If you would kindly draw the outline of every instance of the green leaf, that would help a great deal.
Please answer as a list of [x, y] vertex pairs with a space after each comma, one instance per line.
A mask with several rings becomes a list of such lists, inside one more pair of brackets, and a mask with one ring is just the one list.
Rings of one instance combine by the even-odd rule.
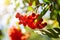
[[30, 4], [28, 3], [32, 3], [32, 5], [34, 1], [37, 6], [39, 4], [39, 0], [23, 0], [24, 5], [26, 3]]
[[0, 30], [0, 39], [2, 39], [3, 35], [2, 30]]
[[60, 30], [60, 28], [55, 28], [51, 29], [47, 29], [47, 31], [45, 30], [41, 30], [42, 32], [42, 34], [47, 35], [52, 38], [59, 38]]
[[36, 1], [33, 1], [32, 6], [35, 6], [36, 5]]
[[17, 9], [20, 5], [20, 3], [17, 3], [16, 6]]
[[9, 16], [6, 23], [8, 26], [9, 22], [10, 24], [11, 16]]
[[56, 20], [57, 18], [58, 11], [57, 10], [53, 10], [52, 12], [51, 10], [50, 17], [51, 19]]
[[20, 5], [20, 3], [17, 3], [15, 9], [14, 7], [15, 12]]
[[27, 33], [28, 31], [30, 34], [30, 38], [29, 36], [28, 40], [52, 40], [46, 35], [44, 35], [44, 36], [34, 32], [34, 30], [33, 30], [27, 26], [25, 28]]
[[59, 23], [59, 27], [60, 25], [60, 14], [58, 12], [57, 15], [57, 20]]
[[0, 36], [2, 36], [2, 30], [0, 30]]
[[57, 0], [57, 1], [60, 6], [60, 0]]
[[45, 3], [50, 4], [51, 0], [43, 0]]
[[38, 20], [42, 18], [42, 16], [44, 16], [48, 10], [50, 6], [51, 5], [49, 5], [45, 7], [38, 18]]
[[51, 38], [50, 38], [46, 35], [41, 35], [34, 32], [31, 32], [30, 38], [27, 40], [51, 40]]

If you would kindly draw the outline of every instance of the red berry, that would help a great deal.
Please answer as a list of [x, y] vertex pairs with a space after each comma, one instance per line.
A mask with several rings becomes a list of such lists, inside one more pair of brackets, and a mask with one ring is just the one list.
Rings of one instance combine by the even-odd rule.
[[9, 29], [9, 36], [11, 40], [27, 40], [29, 38], [30, 34], [29, 33], [25, 34], [22, 34], [21, 30], [20, 30], [16, 28], [14, 27], [16, 26], [11, 26], [13, 27]]
[[[42, 24], [43, 19], [42, 18], [39, 20], [37, 20], [36, 24], [35, 21], [34, 23], [35, 19], [39, 18], [37, 17], [41, 15], [39, 14], [36, 15], [35, 13], [32, 13], [32, 14], [28, 16], [27, 15], [23, 16], [23, 15], [16, 16], [19, 17], [19, 24], [23, 24], [24, 26], [28, 25], [29, 27], [33, 29], [37, 28], [41, 29], [45, 27], [47, 24], [48, 23], [44, 23]], [[17, 15], [18, 15], [18, 14], [17, 13]]]
[[16, 18], [19, 18], [20, 17], [20, 13], [17, 13], [16, 16]]
[[41, 24], [43, 20], [44, 19], [41, 19], [37, 21], [36, 24]]
[[11, 28], [9, 32], [10, 32], [9, 35], [9, 36], [11, 39], [12, 40], [21, 40], [22, 35], [21, 30], [17, 29], [13, 27], [14, 28]]
[[39, 14], [37, 14], [36, 17], [36, 19], [41, 15]]
[[44, 27], [48, 24], [46, 23], [41, 23], [43, 24], [38, 24], [37, 27], [39, 29], [45, 28]]
[[47, 24], [46, 22], [41, 25], [45, 26], [47, 25]]
[[35, 29], [36, 27], [35, 23], [31, 23], [27, 25], [32, 29]]
[[32, 17], [35, 17], [37, 15], [34, 13], [32, 13]]

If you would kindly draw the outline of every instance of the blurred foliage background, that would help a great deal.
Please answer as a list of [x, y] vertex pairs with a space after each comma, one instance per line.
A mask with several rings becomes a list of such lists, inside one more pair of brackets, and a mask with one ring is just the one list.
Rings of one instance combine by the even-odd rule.
[[16, 12], [20, 12], [22, 14], [26, 13], [27, 15], [31, 13], [32, 12], [38, 13], [41, 15], [38, 17], [38, 21], [40, 18], [43, 18], [45, 23], [46, 22], [47, 22], [47, 26], [45, 28], [38, 30], [33, 30], [27, 27], [25, 28], [27, 32], [31, 32], [31, 35], [29, 39], [27, 40], [60, 40], [60, 0], [4, 0], [2, 1], [0, 0], [0, 40], [9, 40], [7, 32], [7, 30], [11, 27], [9, 26], [16, 25], [17, 18], [16, 20], [15, 16]]

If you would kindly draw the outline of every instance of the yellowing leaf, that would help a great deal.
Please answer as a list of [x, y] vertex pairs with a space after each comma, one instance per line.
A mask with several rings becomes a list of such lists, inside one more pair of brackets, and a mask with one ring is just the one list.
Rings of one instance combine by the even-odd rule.
[[57, 20], [54, 20], [53, 26], [57, 27], [59, 25]]
[[19, 23], [17, 21], [16, 24], [18, 28], [19, 30], [20, 28]]
[[33, 0], [32, 6], [36, 6], [36, 2], [34, 1]]
[[8, 17], [6, 24], [8, 25], [10, 21], [11, 17], [12, 16]]
[[4, 0], [4, 5], [8, 6], [10, 4], [11, 0]]
[[16, 6], [17, 9], [20, 5], [20, 3], [17, 3]]
[[28, 11], [33, 11], [33, 9], [30, 5], [28, 8]]
[[14, 7], [15, 12], [20, 5], [20, 3], [17, 3], [15, 9]]

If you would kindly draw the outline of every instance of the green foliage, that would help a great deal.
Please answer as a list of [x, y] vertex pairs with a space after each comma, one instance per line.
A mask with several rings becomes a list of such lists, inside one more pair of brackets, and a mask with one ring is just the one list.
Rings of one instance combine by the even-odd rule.
[[59, 23], [59, 27], [60, 25], [60, 14], [57, 14], [57, 20]]
[[29, 39], [27, 40], [51, 40], [48, 36], [44, 35], [45, 36], [41, 35], [37, 34], [38, 33], [31, 32], [31, 35]]
[[[51, 29], [47, 29], [47, 31], [45, 30], [41, 30], [42, 32], [42, 34], [47, 35], [52, 38], [59, 38], [60, 32], [60, 28], [55, 28]], [[44, 33], [43, 34], [43, 32], [44, 32]]]
[[2, 36], [2, 31], [0, 29], [0, 36]]
[[28, 11], [33, 11], [33, 9], [30, 5], [28, 8]]
[[51, 0], [43, 0], [46, 4], [50, 4]]
[[60, 0], [57, 0], [57, 1], [60, 6]]
[[26, 28], [25, 26], [26, 32], [29, 32], [30, 34], [30, 38], [29, 36], [28, 40], [51, 40], [51, 38], [50, 38], [46, 35], [41, 35], [37, 33], [33, 32], [35, 31], [33, 30], [27, 26]]
[[49, 5], [45, 7], [38, 18], [39, 21], [40, 17], [41, 19], [43, 15], [44, 16], [48, 10], [50, 6], [51, 5]]
[[54, 20], [58, 19], [57, 18], [57, 14], [58, 14], [56, 10], [53, 10], [50, 15], [50, 18]]
[[39, 4], [39, 0], [23, 0], [24, 5], [26, 3], [30, 4], [28, 3], [32, 3], [32, 5], [34, 1], [37, 6]]
[[[43, 17], [49, 9], [52, 12], [50, 13], [50, 18], [51, 20], [57, 20], [60, 26], [60, 0], [43, 0], [44, 2], [43, 4], [47, 4], [47, 6], [43, 10], [38, 18], [38, 20]], [[52, 26], [51, 26], [51, 29], [47, 29], [49, 32], [46, 31], [45, 30], [42, 30], [42, 33], [45, 32], [45, 35], [48, 35], [49, 37], [51, 37], [51, 38], [59, 38], [59, 34], [60, 34], [60, 28], [54, 28], [52, 29]], [[39, 8], [37, 7], [38, 4], [39, 6], [43, 6], [39, 4], [39, 1], [36, 1], [36, 0], [29, 0], [29, 1], [28, 0], [26, 1], [26, 0], [24, 2], [26, 2], [29, 3], [30, 2], [33, 3], [33, 1], [35, 1], [36, 2], [36, 7]], [[54, 32], [57, 31], [58, 33]], [[56, 30], [54, 31], [54, 30]], [[27, 1], [28, 1], [28, 2]], [[43, 7], [44, 7], [44, 6]], [[29, 8], [30, 9], [30, 8]], [[50, 33], [49, 33], [50, 32]]]
[[0, 40], [1, 40], [3, 35], [2, 30], [0, 30]]
[[14, 10], [16, 11], [17, 9], [20, 5], [20, 3], [17, 3], [15, 4], [16, 6]]

